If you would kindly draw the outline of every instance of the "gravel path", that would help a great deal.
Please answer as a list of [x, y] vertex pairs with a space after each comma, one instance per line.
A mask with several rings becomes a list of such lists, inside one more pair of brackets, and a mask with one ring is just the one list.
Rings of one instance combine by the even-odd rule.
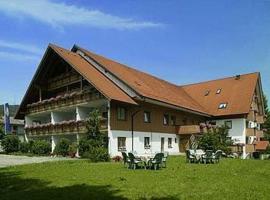
[[[70, 158], [63, 158], [59, 157], [55, 158], [51, 157], [33, 157], [23, 156], [5, 155], [0, 155], [0, 168], [17, 165], [28, 164], [35, 163], [39, 163], [51, 161], [68, 160], [70, 160]], [[73, 158], [72, 160], [74, 160]]]

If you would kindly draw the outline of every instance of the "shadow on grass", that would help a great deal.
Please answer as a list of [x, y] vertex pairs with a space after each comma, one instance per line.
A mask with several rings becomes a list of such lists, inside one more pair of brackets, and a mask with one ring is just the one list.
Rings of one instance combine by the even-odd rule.
[[[53, 200], [57, 199], [70, 200], [96, 200], [94, 199], [103, 200], [108, 200], [106, 199], [115, 200], [113, 199], [121, 200], [134, 199], [131, 197], [127, 198], [119, 194], [120, 190], [113, 189], [113, 187], [109, 185], [94, 186], [85, 184], [80, 184], [68, 186], [59, 187], [51, 186], [51, 182], [43, 181], [39, 179], [27, 178], [22, 178], [20, 172], [10, 172], [0, 169], [0, 199], [3, 200]], [[140, 200], [172, 200], [181, 199], [178, 197], [168, 196], [166, 197], [160, 197], [140, 198]], [[122, 189], [125, 190], [125, 188]]]
[[66, 199], [71, 200], [102, 199], [100, 200], [107, 199], [114, 199], [125, 200], [128, 198], [123, 197], [117, 193], [121, 192], [118, 190], [114, 190], [111, 186], [107, 185], [101, 186], [93, 186], [84, 184], [60, 187], [49, 186], [50, 182], [42, 181], [38, 179], [25, 179], [20, 177], [20, 173], [16, 173], [6, 172], [0, 170], [0, 195], [1, 193], [0, 199], [3, 200], [43, 200]]

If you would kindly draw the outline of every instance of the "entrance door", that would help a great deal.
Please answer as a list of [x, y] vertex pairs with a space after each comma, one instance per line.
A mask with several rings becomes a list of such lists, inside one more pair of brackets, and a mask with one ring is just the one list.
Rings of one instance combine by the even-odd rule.
[[161, 137], [161, 152], [164, 152], [164, 144], [165, 142], [164, 137]]

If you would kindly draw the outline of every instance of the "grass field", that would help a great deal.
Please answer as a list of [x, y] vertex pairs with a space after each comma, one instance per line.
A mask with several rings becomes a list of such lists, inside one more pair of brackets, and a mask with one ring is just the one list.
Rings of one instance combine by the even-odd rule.
[[0, 169], [0, 200], [7, 200], [19, 199], [17, 200], [47, 199], [51, 200], [58, 199], [74, 200], [81, 199], [121, 199], [167, 199], [171, 200], [178, 199], [228, 199], [232, 200], [237, 199], [270, 199], [270, 161], [250, 160], [242, 160], [224, 159], [218, 164], [210, 164], [206, 165], [200, 164], [186, 164], [184, 157], [176, 156], [178, 157], [170, 157], [167, 168], [158, 171], [148, 170], [129, 170], [123, 167], [122, 163], [90, 163], [84, 160], [51, 162], [39, 164], [26, 165]]

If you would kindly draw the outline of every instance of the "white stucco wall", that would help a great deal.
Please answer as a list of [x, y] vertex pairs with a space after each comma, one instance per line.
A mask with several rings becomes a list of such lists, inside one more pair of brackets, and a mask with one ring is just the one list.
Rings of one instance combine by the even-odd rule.
[[[163, 136], [165, 140], [164, 145], [164, 150], [165, 152], [169, 152], [171, 154], [178, 154], [179, 152], [179, 138], [174, 134], [150, 132], [140, 132], [134, 131], [134, 151], [139, 154], [150, 153], [160, 152], [161, 150], [161, 139]], [[108, 136], [109, 138], [109, 152], [111, 156], [120, 155], [122, 154], [118, 150], [118, 142], [117, 138], [120, 137], [126, 137], [126, 152], [131, 152], [132, 150], [132, 142], [131, 131], [109, 130]], [[144, 137], [150, 137], [150, 149], [145, 149], [144, 146]], [[168, 148], [168, 138], [172, 138], [172, 148]], [[177, 138], [177, 143], [175, 143], [175, 138]]]
[[225, 125], [225, 121], [232, 121], [232, 129], [229, 129], [229, 136], [233, 138], [231, 139], [236, 139], [240, 141], [237, 143], [245, 143], [246, 138], [245, 140], [246, 124], [246, 119], [242, 118], [237, 118], [239, 119], [229, 119], [213, 120], [211, 120], [216, 122], [216, 125], [220, 126]]

